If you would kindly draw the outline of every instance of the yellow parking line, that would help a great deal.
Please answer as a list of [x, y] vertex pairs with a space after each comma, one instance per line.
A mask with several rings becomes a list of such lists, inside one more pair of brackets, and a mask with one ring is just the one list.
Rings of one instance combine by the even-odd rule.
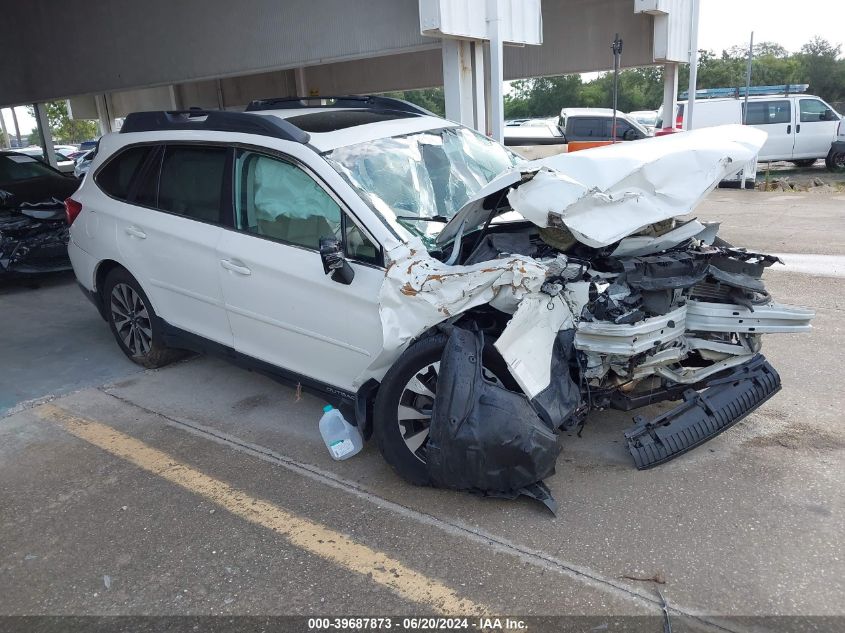
[[316, 522], [296, 515], [268, 502], [250, 495], [178, 461], [173, 457], [100, 422], [75, 416], [66, 410], [51, 404], [35, 407], [34, 412], [43, 419], [57, 423], [68, 432], [83, 440], [210, 501], [239, 517], [272, 530], [286, 538], [291, 544], [351, 571], [367, 576], [406, 599], [433, 607], [437, 612], [452, 615], [486, 614], [487, 609], [476, 603], [462, 598], [447, 586], [407, 567], [403, 563]]

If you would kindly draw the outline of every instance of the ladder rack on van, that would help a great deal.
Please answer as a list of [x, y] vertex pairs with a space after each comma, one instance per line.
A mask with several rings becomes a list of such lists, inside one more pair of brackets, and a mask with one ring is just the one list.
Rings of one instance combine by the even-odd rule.
[[[798, 94], [805, 93], [809, 87], [809, 84], [785, 84], [783, 85], [752, 86], [747, 89], [748, 96], [781, 95]], [[737, 99], [745, 97], [746, 93], [746, 87], [726, 87], [722, 88], [698, 89], [695, 93], [697, 99], [725, 98], [733, 97]], [[680, 100], [687, 100], [689, 95], [688, 91], [685, 91], [680, 94]]]

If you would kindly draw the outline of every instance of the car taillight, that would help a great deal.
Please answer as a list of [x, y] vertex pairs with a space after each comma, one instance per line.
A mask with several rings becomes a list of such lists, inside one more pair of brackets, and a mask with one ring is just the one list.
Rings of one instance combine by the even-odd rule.
[[79, 202], [70, 198], [69, 198], [64, 201], [65, 206], [67, 223], [71, 226], [82, 210], [82, 204]]

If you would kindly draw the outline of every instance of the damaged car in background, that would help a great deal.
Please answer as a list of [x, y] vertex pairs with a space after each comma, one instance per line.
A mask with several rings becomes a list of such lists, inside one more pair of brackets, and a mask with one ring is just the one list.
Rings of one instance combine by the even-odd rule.
[[33, 157], [21, 153], [4, 151], [0, 153], [0, 277], [25, 276], [71, 269], [67, 253], [68, 227], [65, 212], [64, 200], [76, 190], [78, 183]]
[[[103, 137], [91, 173], [72, 200], [70, 252], [78, 280], [109, 323], [120, 347], [135, 361], [152, 368], [173, 360], [173, 347], [218, 352], [244, 365], [321, 394], [350, 413], [364, 437], [374, 436], [385, 459], [407, 481], [504, 497], [529, 496], [556, 507], [542, 480], [554, 471], [561, 430], [583, 425], [590, 412], [610, 408], [631, 410], [669, 399], [678, 404], [655, 418], [639, 416], [624, 437], [638, 469], [659, 465], [718, 435], [769, 399], [781, 388], [779, 375], [760, 352], [763, 334], [808, 332], [813, 311], [779, 303], [767, 292], [761, 276], [778, 258], [732, 245], [719, 237], [719, 225], [687, 217], [716, 184], [754, 158], [766, 134], [744, 126], [727, 126], [524, 162], [497, 142], [401, 101], [377, 97], [341, 97], [311, 104], [299, 98], [253, 102], [246, 113], [139, 113], [128, 117], [120, 133]], [[218, 201], [173, 186], [186, 174], [196, 183], [205, 164], [232, 198]], [[167, 266], [176, 248], [193, 252], [181, 272]], [[212, 146], [204, 151], [194, 145], [200, 137]], [[217, 244], [207, 258], [201, 243]]]

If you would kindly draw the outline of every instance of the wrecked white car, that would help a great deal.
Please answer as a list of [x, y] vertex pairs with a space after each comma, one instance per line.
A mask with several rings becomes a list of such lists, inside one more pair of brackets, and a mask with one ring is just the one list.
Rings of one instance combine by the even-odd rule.
[[776, 257], [746, 251], [719, 238], [717, 225], [686, 217], [714, 186], [755, 156], [766, 134], [739, 126], [710, 129], [525, 162], [494, 141], [403, 102], [379, 97], [342, 97], [311, 105], [297, 98], [254, 102], [246, 112], [139, 113], [128, 116], [120, 134], [105, 136], [83, 186], [67, 203], [71, 229], [70, 255], [77, 276], [129, 357], [148, 367], [162, 366], [183, 349], [214, 351], [247, 366], [319, 393], [348, 412], [367, 438], [373, 433], [386, 460], [408, 481], [509, 496], [525, 493], [552, 504], [542, 479], [555, 469], [558, 429], [582, 424], [589, 412], [609, 407], [630, 410], [665, 399], [681, 403], [656, 419], [637, 418], [625, 437], [637, 468], [665, 462], [725, 430], [780, 390], [780, 378], [760, 353], [762, 334], [808, 331], [813, 311], [775, 303], [760, 278]]

